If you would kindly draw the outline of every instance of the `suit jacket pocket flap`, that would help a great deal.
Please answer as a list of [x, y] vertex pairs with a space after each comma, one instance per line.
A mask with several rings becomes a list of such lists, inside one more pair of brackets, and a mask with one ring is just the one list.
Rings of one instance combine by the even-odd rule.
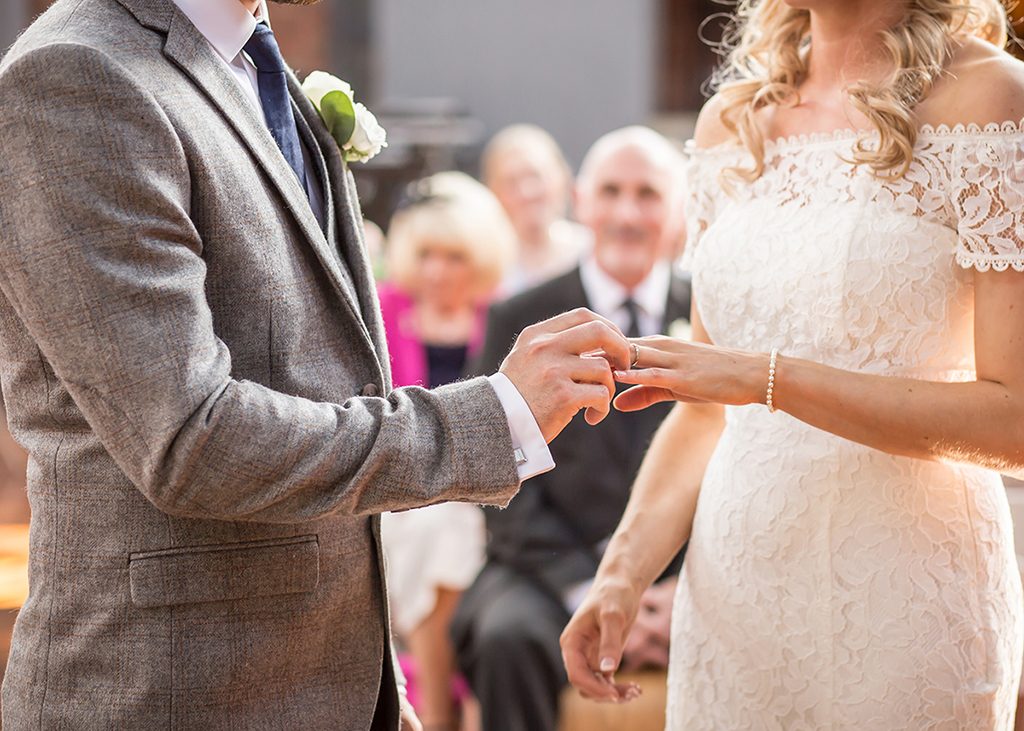
[[130, 591], [133, 603], [142, 608], [232, 600], [308, 592], [316, 588], [319, 576], [319, 549], [316, 535], [208, 546], [194, 546], [131, 554], [129, 558]]

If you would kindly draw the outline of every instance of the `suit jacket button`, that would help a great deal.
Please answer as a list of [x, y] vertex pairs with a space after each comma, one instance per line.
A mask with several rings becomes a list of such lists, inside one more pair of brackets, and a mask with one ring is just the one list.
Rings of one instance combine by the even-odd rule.
[[367, 383], [362, 389], [360, 395], [364, 397], [378, 397], [380, 394], [380, 388], [376, 384], [372, 383]]

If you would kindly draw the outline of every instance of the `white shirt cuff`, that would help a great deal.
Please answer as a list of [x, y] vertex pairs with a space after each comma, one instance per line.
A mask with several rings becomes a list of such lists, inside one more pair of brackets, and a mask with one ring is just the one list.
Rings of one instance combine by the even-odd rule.
[[513, 383], [503, 373], [495, 373], [488, 378], [506, 414], [514, 450], [516, 454], [517, 471], [520, 483], [552, 469], [555, 464], [541, 431], [527, 403]]

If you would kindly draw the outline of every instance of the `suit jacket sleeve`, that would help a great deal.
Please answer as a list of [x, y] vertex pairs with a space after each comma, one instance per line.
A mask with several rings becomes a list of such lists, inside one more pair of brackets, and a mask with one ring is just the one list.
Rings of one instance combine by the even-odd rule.
[[77, 44], [58, 44], [31, 51], [0, 71], [0, 218], [2, 223], [0, 287], [42, 353], [40, 367], [51, 368], [116, 463], [150, 501], [167, 513], [187, 517], [284, 522], [303, 521], [332, 513], [368, 514], [449, 500], [505, 505], [519, 486], [507, 424], [493, 388], [482, 378], [430, 392], [416, 388], [395, 390], [388, 398], [352, 398], [342, 403], [314, 402], [231, 377], [231, 354], [215, 333], [204, 291], [203, 243], [188, 216], [194, 191], [187, 161], [172, 124], [156, 100], [104, 54]]

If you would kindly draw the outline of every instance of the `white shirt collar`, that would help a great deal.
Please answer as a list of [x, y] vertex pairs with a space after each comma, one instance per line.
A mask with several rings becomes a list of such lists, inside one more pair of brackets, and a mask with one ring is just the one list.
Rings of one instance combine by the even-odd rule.
[[172, 0], [182, 11], [222, 58], [230, 64], [234, 61], [250, 38], [259, 22], [270, 22], [265, 0], [262, 0], [255, 16], [248, 12], [239, 0]]
[[603, 270], [597, 262], [596, 257], [591, 253], [583, 258], [580, 265], [580, 273], [585, 294], [592, 309], [598, 314], [613, 320], [627, 298], [631, 295], [643, 314], [659, 323], [663, 320], [671, 281], [671, 268], [665, 260], [659, 260], [648, 275], [631, 293], [620, 283]]

